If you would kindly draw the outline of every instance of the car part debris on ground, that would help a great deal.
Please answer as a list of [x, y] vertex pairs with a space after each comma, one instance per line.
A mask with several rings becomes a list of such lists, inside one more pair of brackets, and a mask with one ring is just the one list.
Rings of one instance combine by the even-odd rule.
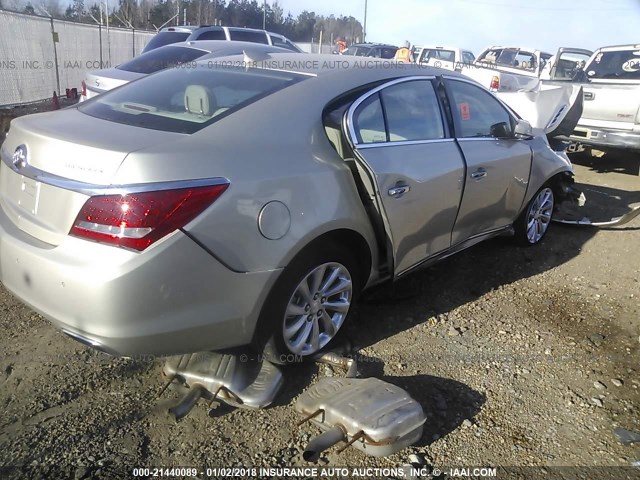
[[[421, 406], [405, 390], [376, 378], [357, 379], [357, 360], [332, 352], [317, 356], [317, 362], [345, 369], [346, 378], [324, 378], [301, 394], [295, 405], [296, 411], [305, 417], [298, 426], [310, 420], [324, 430], [322, 434], [315, 437], [308, 444], [303, 454], [305, 461], [316, 462], [323, 451], [340, 442], [346, 442], [339, 452], [352, 445], [367, 454], [378, 456], [390, 455], [412, 444], [421, 438], [426, 416]], [[262, 408], [271, 404], [283, 384], [283, 376], [279, 369], [269, 362], [247, 356], [212, 352], [201, 353], [170, 357], [164, 365], [163, 374], [169, 379], [159, 396], [170, 386], [186, 392], [183, 398], [168, 411], [177, 421], [187, 416], [201, 398], [209, 401], [209, 406], [221, 401], [233, 407], [248, 408]]]
[[246, 355], [236, 355], [211, 352], [201, 352], [199, 353], [170, 357], [163, 369], [163, 374], [170, 379], [161, 393], [176, 380], [178, 385], [188, 388], [187, 395], [175, 406], [168, 411], [178, 420], [186, 416], [201, 397], [208, 400], [211, 407], [215, 401], [222, 401], [234, 407], [249, 408], [263, 408], [271, 404], [283, 384], [282, 374], [276, 366], [266, 361], [262, 362]]
[[353, 446], [367, 454], [377, 456], [385, 456], [390, 455], [412, 444], [421, 438], [426, 417], [419, 403], [412, 399], [407, 392], [396, 386], [373, 377], [364, 379], [331, 377], [322, 379], [303, 393], [296, 402], [294, 409], [304, 417], [299, 426], [310, 420], [325, 431], [310, 441], [303, 454], [304, 460], [312, 462], [317, 461], [322, 451], [340, 442], [347, 442], [338, 452], [344, 451], [348, 446]]

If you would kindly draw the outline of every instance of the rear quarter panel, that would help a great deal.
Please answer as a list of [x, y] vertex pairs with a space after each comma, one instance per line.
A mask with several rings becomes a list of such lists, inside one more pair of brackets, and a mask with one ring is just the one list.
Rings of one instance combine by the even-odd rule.
[[[375, 262], [377, 250], [374, 233], [357, 191], [351, 171], [330, 144], [322, 123], [322, 109], [336, 94], [336, 85], [314, 79], [309, 79], [263, 99], [230, 115], [192, 135], [185, 135], [168, 148], [148, 148], [129, 155], [116, 175], [116, 183], [136, 183], [197, 178], [226, 177], [231, 186], [214, 204], [185, 228], [191, 234], [232, 270], [244, 272], [267, 270], [283, 267], [312, 240], [325, 233], [339, 229], [349, 229], [361, 235], [368, 244]], [[273, 201], [282, 202], [290, 213], [290, 226], [282, 238], [271, 240], [262, 235], [257, 224], [263, 206]]]

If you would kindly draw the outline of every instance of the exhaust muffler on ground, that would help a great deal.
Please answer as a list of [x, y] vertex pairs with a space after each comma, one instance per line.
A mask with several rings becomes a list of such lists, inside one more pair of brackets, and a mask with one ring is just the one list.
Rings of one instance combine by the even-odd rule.
[[342, 451], [349, 446], [353, 446], [367, 454], [375, 456], [385, 456], [390, 455], [418, 441], [421, 437], [426, 418], [422, 408], [405, 390], [376, 378], [343, 378], [331, 377], [322, 379], [303, 393], [296, 402], [295, 410], [305, 417], [298, 425], [311, 421], [325, 431], [310, 441], [303, 454], [304, 459], [312, 462], [317, 461], [323, 451], [340, 442], [346, 443], [338, 452]]
[[250, 358], [246, 355], [236, 355], [211, 352], [201, 352], [199, 353], [170, 357], [163, 367], [163, 373], [169, 380], [160, 393], [160, 395], [170, 386], [179, 391], [186, 392], [178, 404], [169, 409], [169, 413], [173, 415], [177, 421], [187, 416], [201, 398], [208, 400], [210, 408], [214, 402], [223, 402], [233, 407], [260, 409], [271, 404], [283, 384], [283, 376], [279, 369], [271, 363]]

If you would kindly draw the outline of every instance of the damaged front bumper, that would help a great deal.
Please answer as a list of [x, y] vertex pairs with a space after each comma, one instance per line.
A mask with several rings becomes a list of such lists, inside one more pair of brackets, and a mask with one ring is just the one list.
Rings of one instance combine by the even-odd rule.
[[562, 211], [564, 204], [570, 208], [583, 207], [586, 203], [586, 197], [584, 193], [575, 186], [573, 174], [569, 172], [565, 172], [560, 178], [557, 183], [556, 193], [559, 197], [558, 210], [552, 219], [554, 222], [571, 225], [589, 226], [593, 227], [604, 228], [620, 226], [628, 223], [640, 215], [640, 206], [634, 208], [625, 214], [605, 221], [593, 221], [586, 216], [578, 219], [575, 214], [569, 215], [571, 218], [563, 218], [564, 212]]

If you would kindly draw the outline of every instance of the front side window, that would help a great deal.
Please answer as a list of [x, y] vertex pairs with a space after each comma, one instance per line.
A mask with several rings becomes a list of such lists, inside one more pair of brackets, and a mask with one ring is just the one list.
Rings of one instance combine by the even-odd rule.
[[90, 102], [83, 103], [78, 109], [88, 115], [110, 121], [144, 128], [188, 134], [193, 133], [218, 120], [264, 97], [309, 77], [295, 73], [258, 69], [248, 69], [219, 66], [211, 66], [211, 62], [200, 61], [194, 68], [183, 68], [169, 69], [128, 84], [125, 88], [115, 89], [99, 96]]
[[512, 136], [514, 121], [509, 112], [490, 93], [475, 85], [460, 81], [447, 81], [453, 98], [453, 110], [456, 129], [456, 137], [461, 138], [468, 138], [487, 137], [504, 138]]
[[146, 74], [150, 74], [160, 70], [172, 67], [192, 61], [208, 53], [205, 51], [188, 47], [176, 46], [165, 46], [165, 47], [154, 49], [116, 67], [117, 69], [132, 72]]
[[474, 56], [471, 52], [465, 51], [463, 51], [462, 54], [462, 58], [464, 63], [467, 64], [471, 64], [475, 61], [475, 57]]

